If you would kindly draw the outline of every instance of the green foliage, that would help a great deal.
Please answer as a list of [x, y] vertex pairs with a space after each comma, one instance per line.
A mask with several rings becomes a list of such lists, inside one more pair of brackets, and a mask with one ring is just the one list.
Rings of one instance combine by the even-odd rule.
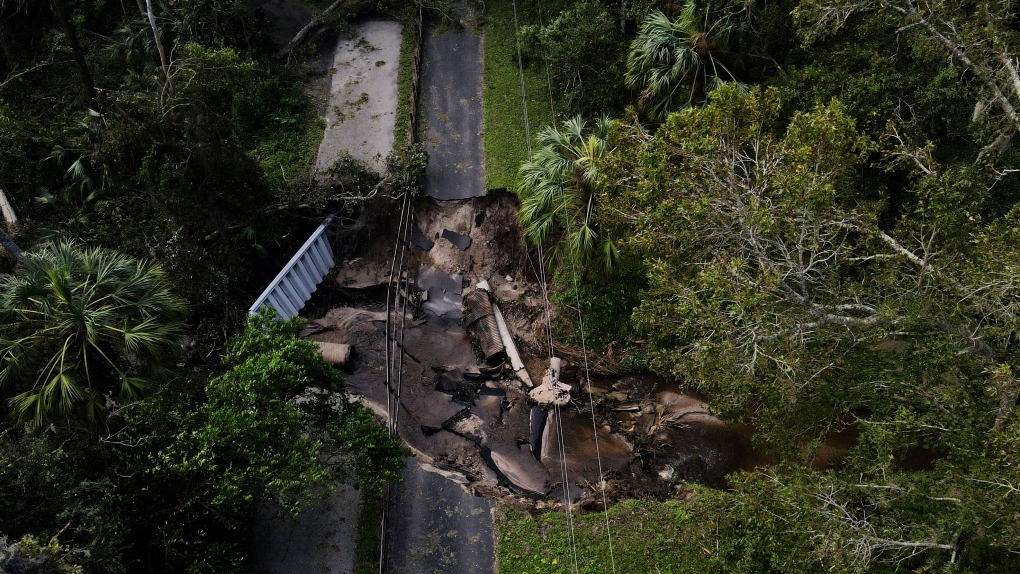
[[174, 363], [182, 330], [183, 303], [169, 292], [162, 269], [150, 262], [138, 261], [104, 249], [81, 247], [65, 240], [26, 255], [15, 275], [0, 282], [0, 379], [18, 420], [39, 426], [53, 419], [81, 416], [95, 423], [101, 419], [110, 398], [138, 400], [156, 380], [165, 377], [167, 366]]
[[14, 574], [28, 573], [39, 574], [80, 574], [84, 571], [69, 551], [61, 546], [55, 538], [50, 540], [47, 544], [42, 544], [34, 536], [27, 535], [14, 543], [9, 543], [5, 537], [0, 537], [0, 570]]
[[312, 343], [294, 337], [300, 321], [276, 322], [264, 315], [251, 319], [244, 332], [231, 342], [223, 363], [229, 370], [208, 382], [205, 399], [197, 404], [190, 397], [167, 395], [126, 416], [129, 425], [148, 448], [130, 455], [128, 464], [143, 473], [142, 480], [151, 496], [146, 508], [160, 508], [173, 497], [175, 512], [152, 516], [152, 531], [171, 564], [191, 572], [239, 570], [246, 527], [259, 504], [272, 500], [295, 514], [310, 499], [312, 486], [324, 486], [337, 479], [370, 485], [398, 477], [402, 466], [402, 448], [375, 423], [370, 412], [358, 402], [351, 402], [339, 373], [323, 360]]
[[647, 277], [641, 269], [623, 269], [611, 276], [583, 275], [578, 272], [576, 285], [570, 266], [557, 267], [553, 281], [559, 288], [551, 293], [552, 300], [563, 313], [556, 318], [556, 338], [574, 345], [581, 345], [581, 334], [578, 328], [576, 308], [579, 302], [584, 325], [585, 342], [590, 349], [603, 351], [612, 343], [625, 343], [632, 332], [630, 323], [626, 320], [641, 301], [641, 294], [647, 287]]
[[406, 191], [416, 196], [424, 195], [424, 180], [425, 172], [428, 162], [428, 154], [423, 143], [416, 143], [405, 148], [396, 150], [387, 158], [387, 170], [397, 189]]
[[[996, 547], [983, 538], [961, 553], [948, 543], [964, 536], [998, 537], [1015, 527], [1015, 514], [1003, 506], [1003, 490], [988, 484], [934, 473], [901, 473], [875, 484], [855, 479], [844, 481], [833, 475], [816, 473], [799, 467], [787, 467], [778, 472], [736, 476], [732, 491], [718, 491], [696, 486], [685, 492], [685, 499], [661, 502], [628, 500], [609, 508], [608, 517], [613, 546], [610, 552], [606, 528], [606, 514], [601, 512], [574, 516], [578, 571], [584, 574], [609, 570], [611, 555], [617, 571], [639, 573], [726, 573], [796, 572], [877, 573], [910, 571], [1011, 572], [1010, 544]], [[497, 558], [501, 572], [558, 573], [571, 571], [563, 513], [551, 512], [534, 517], [502, 507], [497, 514]], [[1008, 526], [996, 523], [1007, 515]], [[896, 538], [907, 532], [913, 538]]]
[[169, 385], [143, 401], [118, 409], [99, 436], [66, 429], [51, 429], [0, 435], [0, 487], [12, 495], [0, 500], [0, 519], [7, 535], [18, 537], [33, 533], [44, 540], [62, 530], [60, 541], [90, 554], [89, 571], [118, 573], [133, 564], [144, 564], [156, 572], [239, 572], [251, 521], [260, 505], [279, 504], [296, 514], [311, 497], [311, 489], [341, 481], [371, 487], [400, 477], [404, 452], [398, 441], [390, 438], [368, 409], [349, 397], [340, 374], [323, 360], [312, 343], [294, 337], [300, 321], [279, 322], [256, 316], [241, 335], [233, 340], [223, 363], [226, 370], [203, 385], [198, 382]]
[[1012, 229], [1018, 197], [1005, 189], [993, 193], [986, 167], [942, 169], [925, 152], [898, 143], [886, 153], [900, 161], [915, 161], [915, 209], [888, 231], [879, 225], [882, 204], [856, 182], [876, 144], [861, 135], [845, 107], [835, 101], [787, 116], [779, 90], [742, 91], [729, 86], [714, 93], [705, 106], [672, 114], [653, 136], [637, 125], [620, 125], [609, 141], [615, 151], [598, 162], [599, 223], [621, 237], [621, 251], [646, 265], [649, 283], [630, 319], [638, 334], [651, 339], [645, 352], [657, 372], [694, 385], [711, 397], [719, 414], [755, 425], [755, 441], [788, 461], [808, 461], [824, 435], [856, 419], [861, 438], [842, 461], [847, 473], [820, 477], [793, 466], [777, 473], [775, 492], [747, 492], [761, 507], [752, 518], [784, 513], [762, 501], [778, 497], [800, 514], [790, 524], [813, 524], [832, 545], [778, 536], [779, 524], [733, 534], [748, 545], [758, 532], [768, 532], [809, 561], [795, 565], [755, 561], [742, 570], [742, 558], [775, 550], [745, 548], [723, 562], [738, 571], [834, 569], [840, 571], [870, 571], [889, 555], [915, 569], [943, 563], [962, 548], [981, 555], [972, 564], [1000, 565], [1015, 526], [1009, 520], [989, 530], [979, 526], [999, 511], [988, 495], [1013, 483], [1013, 469], [1000, 463], [991, 442], [1010, 413], [1016, 369], [997, 362], [1015, 358], [1016, 316], [1000, 284], [1019, 270]]
[[[550, 87], [557, 100], [556, 108], [561, 116], [583, 115], [590, 117], [622, 111], [624, 92], [619, 89], [623, 82], [625, 51], [624, 39], [610, 12], [602, 5], [592, 2], [577, 2], [541, 26], [531, 25], [521, 28], [521, 42], [528, 65], [540, 74], [549, 74]], [[531, 95], [536, 99], [546, 93]]]
[[380, 547], [382, 543], [380, 527], [385, 506], [384, 487], [380, 486], [366, 486], [361, 492], [356, 525], [356, 541], [352, 566], [352, 574], [376, 574], [379, 569], [379, 561]]
[[404, 146], [410, 144], [412, 135], [410, 131], [410, 102], [412, 94], [412, 83], [414, 68], [414, 54], [417, 41], [417, 23], [418, 12], [414, 4], [406, 4], [398, 15], [403, 28], [398, 66], [398, 85], [397, 92], [398, 96], [394, 135], [394, 149], [399, 149]]
[[562, 247], [567, 261], [583, 268], [597, 268], [610, 274], [616, 267], [619, 257], [612, 238], [596, 228], [595, 221], [598, 206], [591, 187], [598, 175], [597, 166], [600, 159], [607, 151], [606, 139], [612, 124], [608, 118], [599, 119], [591, 129], [587, 131], [584, 120], [579, 116], [562, 123], [562, 130], [550, 125], [536, 137], [537, 148], [526, 163], [521, 164], [518, 186], [515, 190], [522, 202], [518, 217], [527, 239], [536, 244], [562, 240], [556, 243], [557, 248]]
[[[528, 142], [525, 134], [524, 109], [521, 99], [520, 73], [518, 67], [517, 39], [515, 35], [513, 6], [509, 0], [496, 0], [485, 3], [483, 94], [485, 173], [487, 189], [514, 189], [517, 183], [518, 167], [528, 156]], [[529, 67], [524, 70], [525, 90], [528, 96], [527, 113], [532, 136], [538, 132], [541, 126], [550, 125], [556, 120], [547, 103], [550, 99], [548, 84], [543, 68]], [[537, 24], [540, 9], [544, 3], [536, 0], [517, 2], [519, 25]]]
[[631, 46], [627, 61], [626, 83], [631, 88], [641, 92], [637, 105], [655, 122], [662, 122], [668, 113], [699, 104], [712, 92], [727, 82], [735, 82], [736, 56], [748, 41], [750, 4], [739, 2], [714, 3], [689, 0], [677, 19], [672, 20], [660, 11], [647, 16], [636, 39]]

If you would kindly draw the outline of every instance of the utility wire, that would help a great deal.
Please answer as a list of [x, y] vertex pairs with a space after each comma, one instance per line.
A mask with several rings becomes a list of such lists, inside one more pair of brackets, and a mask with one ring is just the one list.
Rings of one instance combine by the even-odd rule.
[[[577, 560], [576, 541], [574, 534], [571, 505], [569, 493], [569, 475], [565, 459], [565, 446], [562, 429], [562, 421], [559, 406], [554, 404], [554, 410], [557, 424], [558, 446], [560, 457], [561, 476], [564, 495], [564, 514], [568, 532], [569, 554], [572, 574], [578, 574]], [[526, 90], [524, 80], [519, 28], [516, 0], [512, 1], [513, 6], [516, 42], [526, 143], [529, 159], [532, 152]], [[545, 308], [547, 335], [550, 360], [553, 354], [551, 331], [551, 317], [549, 311], [549, 303], [546, 285], [546, 276], [541, 242], [539, 242], [539, 258], [540, 278]]]
[[[586, 383], [592, 420], [593, 434], [596, 450], [599, 480], [602, 494], [605, 522], [612, 572], [616, 574], [615, 555], [608, 512], [608, 504], [606, 492], [606, 482], [601, 457], [597, 425], [595, 416], [594, 403], [591, 387], [591, 383], [584, 325], [580, 302], [580, 297], [575, 259], [571, 257], [571, 269], [578, 319], [578, 328], [581, 336], [582, 352]], [[543, 57], [545, 67], [550, 106], [554, 121], [556, 116], [548, 53], [544, 52]], [[548, 330], [550, 349], [552, 345], [551, 326]], [[548, 300], [546, 300], [546, 312], [548, 317]], [[540, 11], [540, 27], [543, 25]], [[543, 292], [546, 290], [543, 276]]]

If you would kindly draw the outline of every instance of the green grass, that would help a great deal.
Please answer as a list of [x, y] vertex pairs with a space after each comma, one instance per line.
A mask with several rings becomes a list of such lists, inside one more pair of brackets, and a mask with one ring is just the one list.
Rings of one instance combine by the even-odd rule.
[[280, 112], [271, 115], [271, 123], [264, 136], [252, 151], [252, 155], [263, 168], [267, 185], [275, 188], [284, 187], [287, 180], [300, 173], [305, 172], [313, 167], [318, 147], [322, 139], [325, 127], [324, 122], [318, 118], [306, 101], [308, 96], [301, 93], [302, 103], [298, 107], [299, 111], [292, 111], [293, 107], [283, 107]]
[[[715, 542], [707, 539], [715, 534], [696, 515], [687, 503], [675, 501], [660, 502], [628, 500], [611, 507], [609, 511], [616, 571], [629, 574], [701, 573], [708, 566], [706, 550], [711, 555]], [[516, 510], [500, 507], [496, 522], [498, 545], [497, 551], [498, 571], [502, 574], [564, 574], [570, 571], [568, 545], [564, 514], [550, 512], [534, 517]], [[603, 574], [612, 571], [604, 513], [574, 514], [574, 528], [578, 559], [578, 571], [582, 574]]]
[[[486, 188], [490, 189], [503, 188], [512, 189], [516, 180], [518, 167], [527, 157], [527, 147], [517, 54], [513, 7], [511, 0], [488, 0], [485, 4], [484, 45], [484, 86], [483, 97]], [[524, 81], [528, 102], [527, 109], [532, 139], [542, 128], [554, 122], [549, 99], [548, 85], [543, 68], [533, 66], [524, 68]], [[518, 19], [521, 26], [538, 23], [541, 3], [534, 0], [522, 0], [518, 5]]]
[[414, 53], [417, 36], [417, 11], [410, 3], [399, 17], [402, 27], [402, 39], [398, 69], [398, 97], [395, 129], [394, 150], [406, 147], [410, 142], [410, 101], [412, 89], [412, 78]]
[[356, 526], [356, 540], [352, 570], [352, 574], [376, 574], [379, 569], [380, 529], [384, 502], [382, 487], [371, 487], [365, 486], [362, 490]]

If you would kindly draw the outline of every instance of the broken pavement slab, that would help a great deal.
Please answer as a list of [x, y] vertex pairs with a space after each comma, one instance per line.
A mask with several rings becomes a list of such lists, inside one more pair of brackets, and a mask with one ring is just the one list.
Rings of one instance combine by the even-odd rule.
[[500, 480], [506, 484], [517, 493], [534, 498], [541, 498], [548, 494], [551, 490], [548, 472], [531, 454], [517, 448], [515, 453], [504, 450], [494, 451], [486, 448], [482, 450], [482, 457], [496, 473]]
[[419, 227], [416, 221], [413, 225], [412, 230], [411, 243], [412, 247], [417, 247], [427, 252], [433, 248], [434, 242], [426, 237]]
[[442, 232], [441, 237], [445, 239], [462, 251], [466, 250], [471, 246], [472, 240], [470, 236], [461, 234], [445, 228]]
[[444, 422], [442, 426], [443, 429], [463, 437], [476, 443], [483, 443], [487, 440], [486, 424], [481, 418], [465, 409], [463, 413], [452, 418]]
[[417, 281], [417, 291], [427, 292], [427, 299], [422, 303], [423, 308], [439, 317], [447, 319], [460, 319], [462, 307], [462, 283], [463, 279], [460, 274], [448, 275], [429, 265], [425, 264], [418, 270]]

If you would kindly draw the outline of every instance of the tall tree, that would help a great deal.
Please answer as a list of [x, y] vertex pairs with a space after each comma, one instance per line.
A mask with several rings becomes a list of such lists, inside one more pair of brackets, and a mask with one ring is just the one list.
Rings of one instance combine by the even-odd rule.
[[159, 267], [102, 249], [82, 247], [65, 240], [26, 255], [14, 275], [0, 282], [0, 384], [10, 398], [16, 418], [38, 425], [54, 417], [67, 417], [77, 412], [96, 422], [103, 414], [107, 397], [136, 399], [144, 394], [154, 380], [166, 375], [165, 366], [174, 359], [182, 330], [183, 305], [169, 290]]
[[91, 107], [95, 108], [95, 99], [97, 94], [93, 78], [88, 66], [68, 9], [64, 0], [53, 0], [54, 11], [60, 23], [72, 51], [83, 85], [87, 102]]
[[[999, 176], [983, 166], [940, 167], [910, 148], [920, 165], [912, 180], [918, 205], [893, 222], [880, 222], [883, 205], [861, 191], [860, 169], [876, 145], [862, 136], [838, 101], [784, 117], [778, 90], [741, 91], [731, 86], [716, 91], [705, 106], [671, 114], [652, 136], [638, 125], [622, 125], [609, 140], [615, 151], [598, 163], [599, 223], [621, 238], [623, 256], [638, 257], [649, 271], [649, 286], [632, 318], [640, 335], [650, 341], [645, 351], [654, 370], [707, 392], [721, 415], [755, 425], [757, 441], [788, 461], [808, 461], [828, 432], [853, 426], [861, 437], [843, 462], [848, 473], [833, 479], [802, 472], [796, 483], [754, 496], [788, 496], [818, 524], [819, 552], [845, 569], [856, 563], [869, 572], [876, 559], [941, 564], [958, 561], [965, 547], [974, 563], [988, 547], [998, 561], [1017, 545], [1018, 517], [999, 504], [1017, 495], [1015, 455], [1002, 445], [1016, 445], [1020, 312], [1014, 286], [1020, 283], [1019, 203], [1015, 196], [996, 211], [982, 207]], [[774, 484], [791, 479], [791, 472], [779, 472]], [[929, 453], [922, 463], [910, 454]], [[924, 472], [903, 473], [911, 464]]]
[[1012, 2], [995, 0], [978, 2], [955, 0], [947, 2], [930, 2], [919, 0], [803, 0], [795, 12], [802, 36], [809, 42], [823, 35], [833, 33], [843, 27], [852, 16], [876, 12], [902, 23], [900, 30], [916, 31], [922, 41], [917, 43], [918, 47], [925, 45], [943, 53], [974, 76], [981, 89], [982, 99], [975, 103], [974, 121], [982, 120], [990, 123], [994, 134], [983, 152], [1001, 151], [1020, 128], [1020, 67], [1016, 55], [1020, 42], [1016, 32], [1016, 10]]
[[668, 113], [702, 103], [707, 95], [724, 83], [738, 80], [732, 69], [733, 59], [740, 46], [741, 39], [747, 35], [746, 11], [724, 3], [714, 3], [709, 0], [689, 0], [677, 20], [672, 20], [661, 12], [656, 11], [647, 16], [631, 46], [627, 62], [626, 85], [640, 92], [639, 105], [653, 121], [662, 122]]
[[552, 239], [564, 239], [568, 256], [581, 264], [597, 264], [607, 271], [613, 269], [617, 259], [616, 247], [611, 239], [595, 227], [596, 198], [591, 187], [597, 175], [596, 161], [607, 152], [606, 140], [611, 124], [608, 118], [597, 120], [591, 130], [586, 129], [586, 122], [578, 116], [562, 123], [562, 128], [551, 126], [543, 130], [536, 139], [538, 147], [520, 169], [520, 180], [517, 191], [522, 203], [519, 219], [528, 239], [537, 244], [547, 242]]

